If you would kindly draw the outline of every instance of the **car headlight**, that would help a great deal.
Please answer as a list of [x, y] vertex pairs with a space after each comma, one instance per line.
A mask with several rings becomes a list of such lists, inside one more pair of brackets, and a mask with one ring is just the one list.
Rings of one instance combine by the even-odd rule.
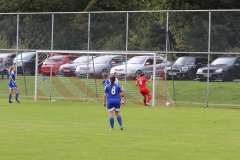
[[113, 73], [117, 71], [117, 69], [113, 68], [110, 70], [110, 73]]
[[71, 69], [75, 70], [77, 67], [78, 66], [74, 66], [70, 67]]
[[22, 62], [18, 62], [17, 65], [18, 66], [22, 66]]
[[188, 71], [188, 67], [182, 67], [182, 71], [184, 72]]
[[223, 69], [221, 68], [218, 69], [214, 72], [219, 73], [223, 71]]
[[115, 72], [114, 69], [111, 69], [110, 72], [110, 74], [113, 74]]
[[202, 73], [202, 69], [200, 67], [197, 71], [197, 73]]

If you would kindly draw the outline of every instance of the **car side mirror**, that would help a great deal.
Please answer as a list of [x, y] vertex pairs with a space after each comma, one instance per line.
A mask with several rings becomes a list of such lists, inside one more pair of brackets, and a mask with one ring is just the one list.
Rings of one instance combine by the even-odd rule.
[[150, 65], [150, 63], [148, 62], [146, 62], [145, 65]]

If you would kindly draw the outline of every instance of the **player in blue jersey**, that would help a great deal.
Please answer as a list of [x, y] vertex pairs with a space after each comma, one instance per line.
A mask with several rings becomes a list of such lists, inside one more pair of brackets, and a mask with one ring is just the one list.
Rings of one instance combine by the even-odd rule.
[[19, 94], [19, 90], [16, 83], [16, 80], [21, 80], [17, 78], [16, 78], [15, 74], [15, 70], [16, 70], [15, 66], [11, 66], [9, 69], [9, 91], [10, 89], [9, 94], [9, 103], [12, 103], [11, 99], [12, 97], [12, 93], [15, 88], [16, 94], [15, 96], [16, 102], [20, 103], [20, 101], [18, 99]]
[[102, 75], [104, 79], [102, 82], [103, 85], [105, 86], [110, 83], [109, 74], [107, 73], [103, 73], [103, 75]]
[[120, 114], [121, 99], [121, 95], [122, 91], [119, 85], [115, 83], [115, 76], [111, 76], [110, 79], [110, 84], [107, 84], [104, 89], [104, 94], [103, 99], [104, 103], [104, 107], [106, 107], [106, 99], [107, 101], [107, 107], [109, 114], [110, 130], [114, 130], [114, 112], [115, 114], [121, 130], [123, 130], [122, 124], [122, 120]]

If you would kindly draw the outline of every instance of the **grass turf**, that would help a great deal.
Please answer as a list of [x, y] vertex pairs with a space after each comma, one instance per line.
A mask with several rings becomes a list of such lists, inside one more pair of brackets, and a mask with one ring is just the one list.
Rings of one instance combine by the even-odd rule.
[[[102, 98], [103, 86], [101, 83], [102, 79], [96, 79], [96, 84], [94, 79], [90, 79], [87, 82], [86, 79], [81, 79], [77, 77], [65, 77], [53, 76], [52, 79], [53, 83], [51, 94], [52, 99], [60, 99], [64, 98], [69, 99], [85, 100], [87, 96], [90, 99], [95, 99]], [[168, 99], [169, 101], [174, 100], [177, 104], [190, 103], [197, 103], [206, 104], [207, 98], [207, 82], [189, 81], [174, 81], [174, 83], [170, 80], [167, 81], [168, 91], [171, 98]], [[208, 104], [213, 105], [239, 105], [240, 103], [240, 91], [239, 79], [238, 81], [228, 82], [210, 82], [208, 88], [209, 86], [208, 99]], [[20, 98], [25, 97], [34, 97], [34, 76], [28, 76], [24, 77], [20, 75], [19, 76], [22, 80], [17, 81], [20, 92]], [[135, 80], [128, 80], [126, 83], [125, 92], [127, 101], [136, 101], [140, 100], [142, 102], [142, 97], [138, 90], [138, 88], [135, 84]], [[50, 80], [48, 75], [46, 81], [42, 81], [40, 75], [39, 79], [38, 92], [39, 99], [49, 99], [50, 95], [50, 88], [49, 84]], [[4, 80], [0, 80], [0, 96], [7, 97], [9, 92], [8, 82], [5, 78]], [[157, 84], [156, 91], [156, 100], [163, 101], [164, 89], [162, 80]], [[147, 83], [149, 89], [152, 90], [151, 83]], [[120, 80], [120, 84], [125, 85], [125, 82]], [[88, 89], [86, 92], [86, 85], [88, 82]]]
[[9, 104], [6, 99], [0, 99], [1, 106], [0, 107], [0, 159], [4, 160], [21, 159], [28, 160], [52, 159], [50, 160], [80, 159], [137, 159], [203, 159], [207, 160], [222, 159], [239, 159], [240, 153], [238, 150], [240, 147], [240, 129], [238, 124], [240, 124], [239, 109], [222, 108], [207, 108], [198, 106], [192, 107], [179, 106], [177, 107], [147, 107], [129, 103], [121, 108], [124, 130], [120, 130], [117, 122], [115, 118], [115, 131], [109, 131], [108, 113], [100, 102], [81, 102], [59, 101], [52, 102], [48, 101], [37, 101], [27, 100], [23, 99], [20, 104], [15, 103]]

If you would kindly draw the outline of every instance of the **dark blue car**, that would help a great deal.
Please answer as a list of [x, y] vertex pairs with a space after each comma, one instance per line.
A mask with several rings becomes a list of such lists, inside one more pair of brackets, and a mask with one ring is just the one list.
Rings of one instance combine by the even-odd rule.
[[233, 81], [233, 79], [239, 79], [240, 77], [240, 57], [234, 57], [230, 56], [232, 57], [220, 57], [216, 59], [210, 64], [209, 69], [209, 76], [208, 74], [208, 67], [203, 67], [199, 68], [196, 75], [196, 79], [197, 79], [200, 81], [208, 80], [206, 79], [209, 77], [209, 80], [216, 80], [229, 81]]

